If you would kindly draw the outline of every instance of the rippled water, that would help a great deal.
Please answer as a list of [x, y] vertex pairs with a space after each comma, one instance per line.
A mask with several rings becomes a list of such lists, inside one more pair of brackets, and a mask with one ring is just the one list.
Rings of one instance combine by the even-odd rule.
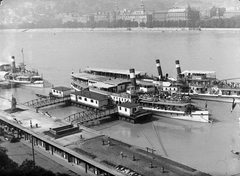
[[[175, 60], [180, 60], [181, 70], [209, 70], [216, 71], [218, 79], [233, 78], [240, 77], [240, 33], [235, 32], [163, 32], [136, 32], [131, 31], [113, 32], [96, 32], [92, 31], [86, 32], [55, 32], [51, 31], [31, 32], [20, 33], [0, 32], [0, 62], [4, 62], [9, 61], [9, 56], [14, 55], [17, 63], [22, 62], [22, 56], [21, 49], [24, 48], [24, 59], [28, 68], [35, 68], [39, 70], [47, 80], [57, 86], [61, 85], [66, 86], [70, 86], [70, 72], [75, 72], [88, 66], [95, 67], [123, 69], [128, 69], [132, 68], [145, 71], [149, 74], [157, 75], [155, 60], [160, 59], [163, 71], [171, 76], [176, 76]], [[240, 109], [238, 105], [231, 114], [230, 112], [231, 104], [223, 103], [208, 102], [208, 106], [211, 110], [214, 123], [210, 124], [183, 121], [154, 117], [153, 121], [141, 124], [131, 124], [124, 122], [113, 122], [97, 128], [103, 133], [138, 146], [143, 148], [148, 147], [154, 148], [158, 154], [166, 156], [200, 170], [215, 175], [230, 175], [240, 173], [240, 158], [232, 154], [230, 150], [240, 151]], [[2, 97], [9, 97], [13, 94], [19, 103], [27, 101], [36, 98], [35, 93], [48, 94], [50, 88], [16, 88], [18, 89], [2, 90], [0, 93]], [[75, 107], [56, 106], [56, 107], [42, 109], [54, 116], [62, 118], [80, 110]], [[197, 101], [196, 104], [203, 105], [202, 101]]]

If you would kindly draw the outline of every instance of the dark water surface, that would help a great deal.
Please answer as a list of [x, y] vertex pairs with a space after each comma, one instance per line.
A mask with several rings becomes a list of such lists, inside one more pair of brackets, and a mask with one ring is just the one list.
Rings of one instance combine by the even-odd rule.
[[[24, 58], [27, 68], [34, 68], [39, 70], [47, 80], [57, 86], [70, 86], [70, 75], [72, 71], [76, 72], [80, 69], [84, 69], [88, 66], [105, 68], [126, 69], [134, 68], [138, 70], [146, 71], [149, 74], [157, 75], [155, 60], [160, 59], [164, 74], [168, 72], [170, 76], [176, 76], [175, 60], [180, 60], [181, 70], [203, 70], [216, 71], [218, 79], [233, 78], [240, 77], [240, 33], [236, 32], [152, 32], [135, 32], [131, 31], [119, 32], [96, 32], [92, 31], [86, 32], [78, 32], [31, 31], [23, 33], [15, 32], [0, 32], [0, 62], [10, 62], [9, 57], [15, 55], [17, 63], [22, 62], [22, 56], [21, 49], [24, 48]], [[162, 118], [153, 118], [153, 121], [141, 124], [131, 124], [124, 122], [114, 122], [98, 128], [102, 133], [143, 148], [148, 147], [154, 148], [158, 154], [166, 156], [200, 170], [215, 175], [230, 175], [240, 173], [240, 158], [232, 154], [231, 150], [240, 151], [240, 109], [238, 105], [231, 114], [230, 112], [231, 104], [223, 103], [208, 102], [208, 106], [211, 110], [214, 123], [210, 124], [203, 123], [182, 121]], [[0, 97], [10, 98], [12, 94], [16, 97], [18, 102], [21, 103], [36, 98], [35, 93], [48, 94], [50, 88], [19, 88], [8, 90], [1, 90]], [[55, 106], [55, 107], [43, 109], [56, 117], [62, 118], [80, 110], [76, 107]], [[205, 102], [197, 101], [196, 103], [203, 106]]]

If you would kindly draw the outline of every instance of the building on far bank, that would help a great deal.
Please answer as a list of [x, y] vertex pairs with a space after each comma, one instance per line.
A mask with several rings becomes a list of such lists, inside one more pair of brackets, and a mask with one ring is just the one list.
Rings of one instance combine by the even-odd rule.
[[151, 12], [146, 11], [144, 6], [143, 1], [141, 1], [140, 8], [135, 10], [126, 10], [128, 9], [120, 10], [119, 12], [118, 8], [118, 6], [116, 10], [118, 10], [116, 14], [116, 20], [129, 20], [133, 22], [137, 22], [139, 24], [143, 22], [144, 23], [151, 22], [153, 18], [153, 13]]
[[226, 10], [223, 16], [225, 18], [229, 18], [237, 16], [240, 16], [240, 9], [238, 8], [226, 8]]
[[154, 11], [153, 14], [153, 20], [156, 21], [167, 21], [167, 17], [168, 11], [166, 10], [162, 10], [160, 11]]
[[190, 7], [189, 3], [186, 8], [173, 8], [168, 10], [167, 15], [167, 21], [196, 21], [200, 19], [199, 11]]
[[206, 8], [208, 9], [201, 9], [200, 14], [200, 18], [203, 19], [218, 18], [222, 18], [226, 10], [227, 9], [223, 7], [219, 7], [213, 6], [211, 7]]
[[62, 20], [62, 24], [69, 22], [76, 22], [87, 23], [88, 21], [92, 21], [94, 20], [94, 16], [92, 15], [83, 15], [79, 13], [63, 13], [55, 15], [55, 19], [60, 19]]

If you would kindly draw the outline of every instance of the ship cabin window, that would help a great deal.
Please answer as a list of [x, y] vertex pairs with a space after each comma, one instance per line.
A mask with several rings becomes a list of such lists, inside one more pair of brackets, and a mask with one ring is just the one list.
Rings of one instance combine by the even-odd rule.
[[118, 108], [121, 110], [121, 107]]
[[96, 103], [97, 105], [97, 100]]
[[90, 99], [91, 103], [95, 102], [91, 99], [91, 101]]
[[126, 113], [127, 112], [127, 108], [125, 108]]
[[132, 112], [133, 110], [133, 113], [136, 112], [136, 108], [133, 108]]
[[85, 101], [87, 101], [87, 98], [84, 98]]
[[79, 100], [82, 100], [82, 97], [78, 97]]

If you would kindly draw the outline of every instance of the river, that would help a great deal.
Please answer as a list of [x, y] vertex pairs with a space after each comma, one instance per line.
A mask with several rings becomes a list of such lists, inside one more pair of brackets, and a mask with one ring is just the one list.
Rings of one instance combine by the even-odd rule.
[[[182, 70], [201, 70], [216, 71], [218, 79], [235, 78], [240, 77], [240, 32], [218, 31], [147, 31], [64, 31], [44, 30], [32, 31], [30, 30], [26, 32], [12, 32], [0, 31], [0, 62], [10, 62], [10, 57], [15, 56], [17, 64], [23, 60], [21, 49], [23, 48], [24, 54], [24, 60], [28, 68], [36, 68], [43, 76], [47, 80], [55, 86], [70, 86], [70, 75], [72, 71], [76, 72], [89, 66], [94, 67], [122, 69], [126, 69], [135, 68], [135, 70], [145, 71], [150, 75], [157, 75], [155, 60], [160, 58], [163, 73], [175, 77], [176, 75], [175, 60], [180, 60], [180, 65]], [[238, 105], [231, 114], [230, 112], [231, 104], [225, 103], [208, 102], [208, 107], [210, 108], [214, 122], [210, 124], [183, 121], [161, 118], [154, 118], [152, 122], [137, 124], [131, 124], [119, 121], [110, 123], [103, 126], [93, 127], [107, 135], [143, 148], [147, 147], [154, 148], [156, 153], [170, 158], [216, 176], [229, 175], [240, 173], [240, 158], [232, 154], [231, 150], [240, 151], [240, 109]], [[8, 90], [0, 90], [0, 97], [10, 98], [13, 94], [16, 98], [18, 103], [22, 103], [32, 99], [36, 98], [35, 93], [48, 94], [50, 88], [17, 88]], [[56, 117], [62, 118], [80, 110], [76, 107], [59, 106], [44, 109]], [[200, 105], [205, 103], [198, 100], [196, 103]]]

